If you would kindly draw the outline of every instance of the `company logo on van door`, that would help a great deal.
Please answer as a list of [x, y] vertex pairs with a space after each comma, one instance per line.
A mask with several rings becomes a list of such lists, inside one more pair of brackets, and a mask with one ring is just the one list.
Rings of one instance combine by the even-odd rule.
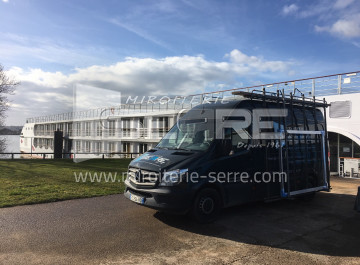
[[[280, 119], [288, 116], [288, 109], [254, 109], [252, 112], [246, 109], [216, 109], [216, 139], [225, 139], [225, 128], [230, 128], [234, 129], [239, 136], [243, 139], [278, 139], [284, 139], [284, 133], [282, 132], [280, 127], [275, 130], [274, 125], [274, 121], [270, 118]], [[252, 136], [245, 130], [252, 124]], [[265, 133], [264, 130], [268, 130]]]
[[155, 155], [143, 154], [145, 155], [142, 155], [134, 160], [134, 162], [137, 162], [142, 160], [153, 161], [157, 163], [162, 164], [166, 163], [169, 159], [165, 158], [161, 156]]

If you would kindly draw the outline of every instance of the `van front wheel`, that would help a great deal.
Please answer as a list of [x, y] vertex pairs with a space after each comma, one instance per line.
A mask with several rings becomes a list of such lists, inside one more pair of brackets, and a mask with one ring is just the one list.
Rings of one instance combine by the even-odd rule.
[[205, 188], [200, 191], [195, 198], [193, 205], [192, 216], [193, 214], [194, 219], [200, 223], [208, 223], [214, 221], [217, 217], [219, 213], [221, 206], [221, 199], [219, 193], [214, 189], [209, 188]]

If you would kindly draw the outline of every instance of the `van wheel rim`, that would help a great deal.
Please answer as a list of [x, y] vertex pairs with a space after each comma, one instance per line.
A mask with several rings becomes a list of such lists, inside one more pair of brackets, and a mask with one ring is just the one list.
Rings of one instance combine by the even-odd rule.
[[200, 199], [199, 207], [200, 209], [203, 214], [207, 214], [207, 215], [212, 213], [214, 209], [214, 200], [212, 198], [208, 197], [204, 197]]

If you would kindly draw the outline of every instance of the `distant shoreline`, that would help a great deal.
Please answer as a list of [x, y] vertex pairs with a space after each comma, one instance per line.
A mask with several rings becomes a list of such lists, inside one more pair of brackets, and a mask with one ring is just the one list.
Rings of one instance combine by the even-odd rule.
[[0, 127], [0, 135], [4, 135], [2, 136], [9, 135], [20, 135], [21, 133], [22, 127], [20, 126], [2, 126], [4, 127]]

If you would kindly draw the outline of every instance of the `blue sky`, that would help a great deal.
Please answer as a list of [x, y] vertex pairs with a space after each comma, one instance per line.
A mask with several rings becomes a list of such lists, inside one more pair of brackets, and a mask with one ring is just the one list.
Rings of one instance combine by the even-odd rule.
[[359, 70], [360, 40], [360, 2], [352, 0], [276, 1], [257, 0], [249, 1], [157, 0], [129, 1], [88, 1], [4, 0], [0, 0], [0, 62], [21, 84], [12, 98], [12, 106], [7, 124], [22, 124], [26, 117], [45, 115], [70, 110], [73, 84], [82, 84], [118, 90], [124, 95], [184, 94], [309, 77]]

